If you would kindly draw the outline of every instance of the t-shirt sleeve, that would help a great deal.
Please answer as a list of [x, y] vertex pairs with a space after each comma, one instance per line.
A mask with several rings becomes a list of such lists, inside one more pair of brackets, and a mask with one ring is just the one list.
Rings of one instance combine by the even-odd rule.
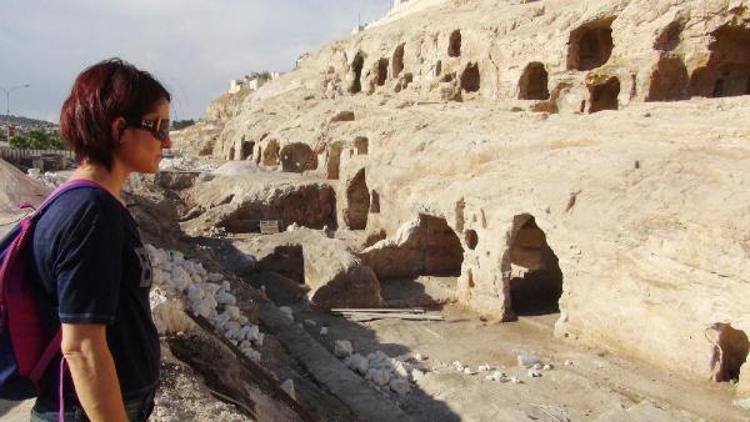
[[123, 245], [122, 218], [118, 210], [106, 202], [94, 200], [86, 204], [79, 218], [74, 219], [64, 240], [60, 246], [55, 264], [55, 273], [59, 308], [58, 312], [61, 323], [92, 323], [111, 324], [115, 318], [122, 275], [122, 251]]

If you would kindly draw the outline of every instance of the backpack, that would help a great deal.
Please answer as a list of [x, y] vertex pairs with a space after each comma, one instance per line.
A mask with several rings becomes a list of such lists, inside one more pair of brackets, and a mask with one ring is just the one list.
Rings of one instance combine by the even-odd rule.
[[67, 182], [54, 190], [37, 210], [25, 217], [21, 221], [0, 243], [0, 399], [15, 400], [23, 400], [36, 397], [40, 389], [40, 381], [53, 359], [60, 352], [62, 333], [61, 326], [51, 339], [46, 334], [40, 316], [35, 292], [30, 281], [33, 276], [30, 272], [32, 261], [30, 250], [35, 225], [48, 206], [65, 192], [84, 187], [100, 187], [94, 182], [80, 179]]

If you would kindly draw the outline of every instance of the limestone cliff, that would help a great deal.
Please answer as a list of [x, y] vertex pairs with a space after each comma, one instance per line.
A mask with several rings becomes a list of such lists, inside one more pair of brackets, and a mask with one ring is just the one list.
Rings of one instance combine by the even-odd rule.
[[[507, 321], [542, 299], [561, 309], [556, 333], [706, 377], [715, 371], [737, 372], [742, 345], [720, 343], [722, 338], [741, 339], [750, 329], [747, 298], [750, 293], [750, 192], [750, 118], [750, 2], [717, 0], [495, 1], [458, 0], [430, 3], [413, 13], [395, 14], [365, 31], [330, 44], [303, 60], [298, 69], [246, 97], [235, 116], [227, 119], [212, 152], [220, 158], [253, 160], [262, 166], [329, 179], [336, 192], [336, 212], [339, 230], [385, 231], [392, 238], [370, 247], [362, 258], [376, 262], [414, 254], [410, 245], [431, 244], [407, 239], [447, 239], [419, 259], [443, 259], [453, 245], [461, 245], [460, 257], [442, 271], [459, 273], [459, 299], [479, 311]], [[380, 249], [407, 247], [406, 254]], [[750, 374], [739, 375], [745, 384]]]

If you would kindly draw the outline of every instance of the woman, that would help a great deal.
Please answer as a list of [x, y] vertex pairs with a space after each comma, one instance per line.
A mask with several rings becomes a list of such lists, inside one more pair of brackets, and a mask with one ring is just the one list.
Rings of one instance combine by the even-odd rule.
[[79, 166], [70, 178], [88, 180], [96, 185], [67, 191], [49, 207], [37, 223], [33, 239], [33, 253], [43, 311], [49, 327], [62, 327], [61, 355], [46, 372], [44, 382], [46, 387], [37, 400], [31, 414], [31, 421], [56, 421], [58, 416], [59, 363], [63, 356], [67, 365], [63, 380], [65, 420], [120, 421], [141, 421], [147, 419], [153, 407], [153, 398], [159, 375], [159, 339], [151, 317], [148, 297], [151, 284], [150, 261], [137, 232], [136, 224], [123, 203], [120, 193], [130, 173], [153, 173], [157, 171], [162, 149], [171, 147], [169, 133], [170, 93], [148, 73], [118, 59], [111, 59], [99, 63], [85, 70], [78, 76], [61, 112], [60, 125], [63, 137], [75, 152]]

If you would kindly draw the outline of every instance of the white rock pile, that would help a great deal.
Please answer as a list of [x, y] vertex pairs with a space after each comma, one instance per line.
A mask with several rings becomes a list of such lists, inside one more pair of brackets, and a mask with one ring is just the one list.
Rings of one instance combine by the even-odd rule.
[[417, 382], [424, 377], [424, 371], [401, 358], [393, 358], [381, 351], [377, 351], [364, 356], [355, 352], [352, 343], [347, 340], [336, 340], [334, 347], [334, 354], [342, 360], [347, 367], [361, 376], [374, 385], [376, 389], [383, 391], [391, 391], [401, 395], [411, 392], [411, 382]]
[[48, 172], [42, 173], [39, 169], [35, 168], [29, 168], [27, 174], [28, 176], [38, 182], [44, 186], [48, 188], [53, 189], [64, 183], [67, 179], [66, 177], [52, 172]]
[[180, 308], [179, 301], [172, 299], [181, 298], [187, 301], [187, 305], [193, 313], [207, 319], [219, 333], [240, 349], [246, 356], [255, 361], [260, 361], [261, 354], [253, 348], [262, 346], [264, 336], [257, 325], [250, 323], [237, 306], [237, 299], [231, 292], [230, 283], [221, 274], [208, 272], [199, 261], [186, 259], [180, 251], [169, 251], [146, 245], [152, 265], [153, 279], [156, 288], [152, 290], [151, 300], [155, 323], [161, 332], [180, 331], [184, 328], [178, 316]]
[[215, 170], [221, 166], [221, 163], [214, 161], [200, 158], [176, 155], [177, 156], [162, 159], [159, 165], [159, 169], [162, 171], [191, 171], [210, 172]]
[[527, 368], [528, 370], [527, 374], [529, 378], [538, 378], [543, 376], [542, 371], [550, 371], [554, 368], [552, 364], [544, 364], [539, 356], [533, 353], [523, 352], [517, 355], [517, 360], [520, 367]]

